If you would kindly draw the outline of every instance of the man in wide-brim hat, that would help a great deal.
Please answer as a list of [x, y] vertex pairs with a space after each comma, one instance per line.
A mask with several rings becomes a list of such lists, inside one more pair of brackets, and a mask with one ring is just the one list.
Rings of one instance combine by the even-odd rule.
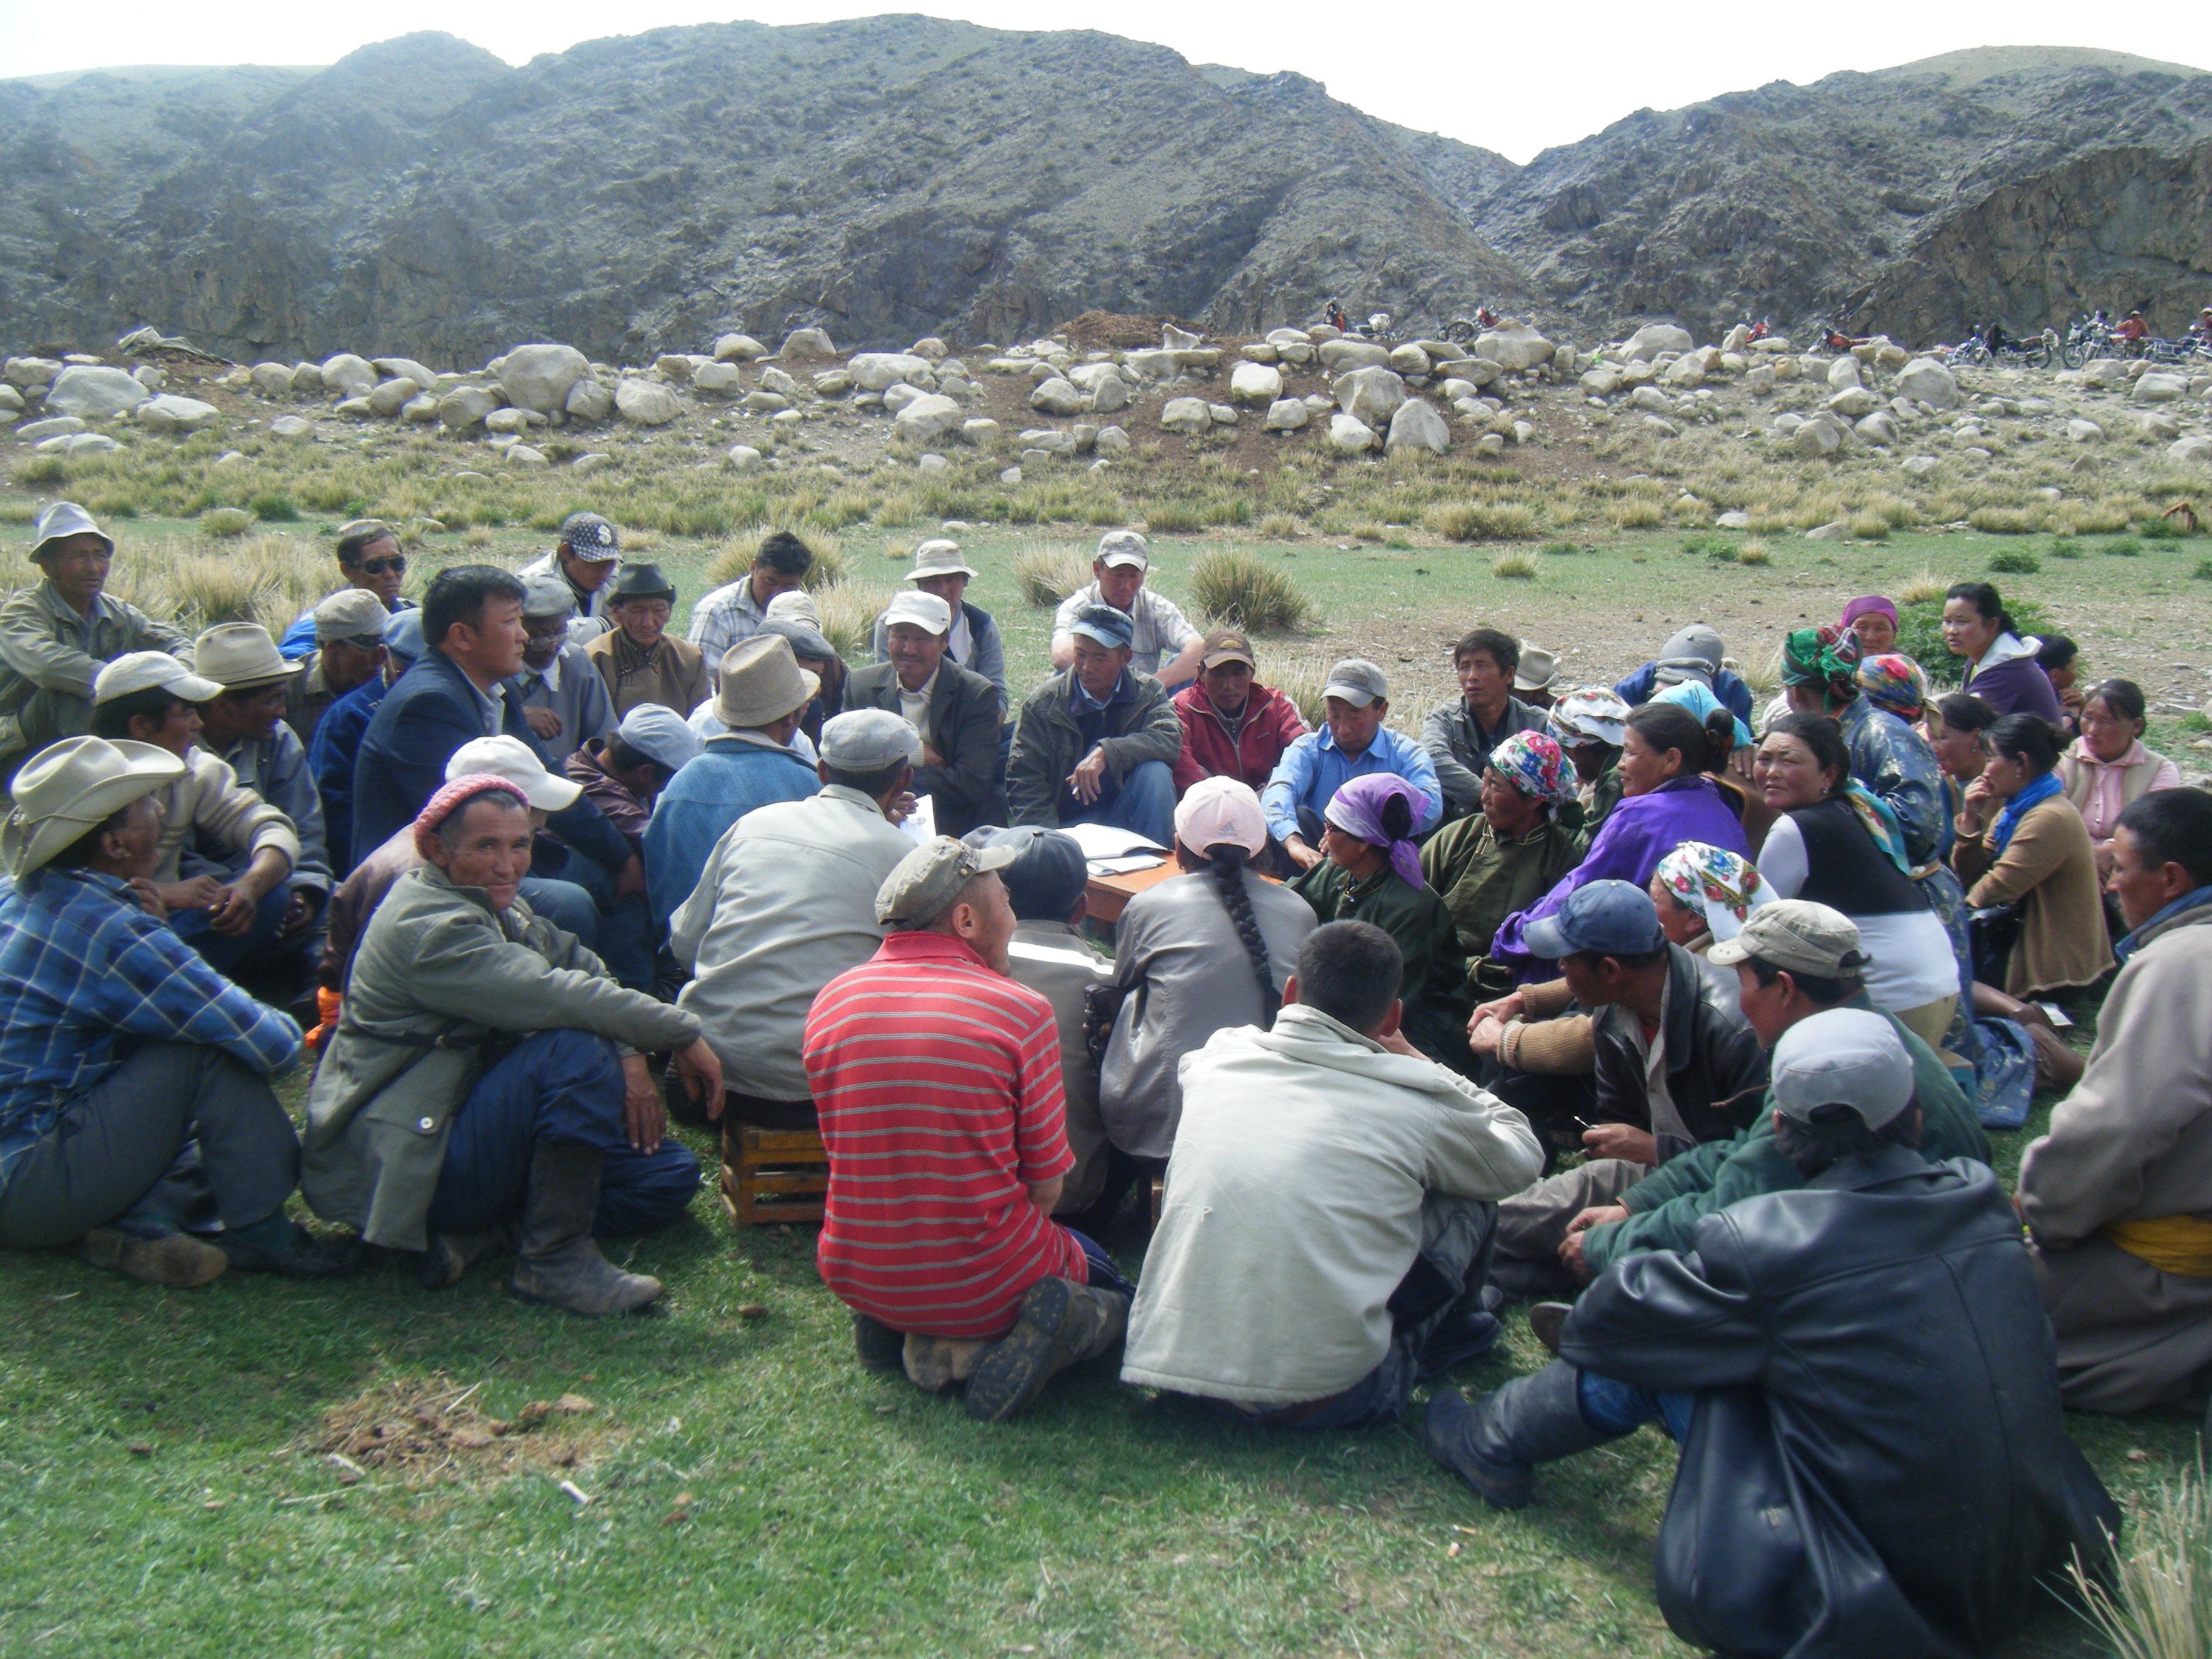
[[200, 1285], [233, 1267], [307, 1278], [342, 1269], [349, 1258], [307, 1238], [283, 1213], [300, 1167], [297, 1139], [267, 1080], [292, 1068], [301, 1048], [298, 1026], [219, 975], [166, 925], [149, 882], [161, 826], [156, 793], [185, 772], [176, 756], [150, 744], [84, 736], [52, 744], [18, 772], [0, 846], [13, 885], [0, 905], [0, 1249], [47, 1248], [77, 1241], [91, 1262], [171, 1288]]

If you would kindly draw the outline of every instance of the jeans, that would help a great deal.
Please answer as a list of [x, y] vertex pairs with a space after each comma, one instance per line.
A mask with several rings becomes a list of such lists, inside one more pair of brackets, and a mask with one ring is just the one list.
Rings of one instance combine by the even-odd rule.
[[576, 883], [532, 875], [524, 878], [520, 885], [520, 894], [533, 912], [574, 937], [586, 949], [597, 953], [599, 921], [598, 908], [589, 892]]
[[234, 978], [251, 963], [264, 956], [301, 947], [280, 945], [278, 935], [290, 897], [290, 888], [281, 881], [258, 901], [251, 926], [243, 935], [226, 936], [214, 932], [210, 924], [210, 913], [205, 910], [182, 911], [170, 917], [170, 927], [213, 968], [223, 975]]
[[684, 1211], [700, 1186], [700, 1163], [690, 1148], [670, 1138], [652, 1153], [635, 1152], [628, 1143], [623, 1108], [626, 1081], [613, 1044], [589, 1032], [566, 1029], [532, 1033], [480, 1078], [451, 1125], [441, 1176], [428, 1218], [433, 1232], [477, 1233], [519, 1218], [524, 1209], [533, 1152], [539, 1141], [595, 1147], [603, 1152], [600, 1202], [593, 1231], [602, 1237], [637, 1232], [659, 1225]]
[[45, 1248], [70, 1242], [112, 1222], [245, 1228], [279, 1211], [298, 1181], [299, 1147], [292, 1126], [266, 1080], [220, 1050], [203, 1044], [155, 1043], [140, 1048], [100, 1083], [70, 1103], [49, 1133], [17, 1158], [0, 1194], [0, 1248]]
[[1625, 1435], [1648, 1422], [1660, 1422], [1678, 1445], [1687, 1440], [1698, 1397], [1693, 1392], [1659, 1391], [1636, 1387], [1585, 1370], [1577, 1372], [1577, 1404], [1585, 1425], [1605, 1434]]
[[591, 898], [595, 912], [593, 939], [586, 942], [617, 982], [630, 989], [651, 993], [654, 981], [656, 952], [659, 934], [645, 894], [617, 895], [617, 872], [572, 850], [562, 872], [562, 880], [579, 888]]
[[1115, 794], [1108, 800], [1088, 811], [1061, 816], [1062, 823], [1097, 823], [1140, 835], [1164, 848], [1173, 848], [1175, 796], [1171, 769], [1165, 762], [1152, 761], [1139, 763], [1123, 776]]
[[1063, 1228], [1083, 1251], [1086, 1260], [1088, 1285], [1133, 1298], [1135, 1285], [1127, 1279], [1104, 1249], [1085, 1234], [1073, 1228]]

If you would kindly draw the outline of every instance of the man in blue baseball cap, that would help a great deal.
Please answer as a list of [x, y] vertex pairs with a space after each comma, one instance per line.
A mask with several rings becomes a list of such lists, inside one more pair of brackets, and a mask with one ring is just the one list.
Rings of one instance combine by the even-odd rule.
[[1666, 939], [1650, 893], [1629, 882], [1601, 879], [1577, 889], [1558, 911], [1529, 925], [1530, 949], [1555, 958], [1578, 1006], [1595, 1014], [1595, 1104], [1580, 1139], [1590, 1156], [1582, 1166], [1547, 1178], [1500, 1205], [1492, 1281], [1510, 1295], [1537, 1296], [1571, 1291], [1577, 1283], [1559, 1257], [1570, 1223], [1587, 1210], [1610, 1204], [1670, 1158], [1701, 1142], [1731, 1139], [1758, 1116], [1767, 1080], [1767, 1060], [1741, 1006], [1734, 977]]
[[1161, 681], [1131, 669], [1133, 628], [1129, 615], [1106, 604], [1081, 607], [1072, 622], [1073, 665], [1042, 684], [1024, 705], [1012, 747], [1006, 787], [1013, 822], [1054, 830], [1075, 823], [1097, 823], [1133, 832], [1165, 848], [1172, 846], [1175, 796], [1171, 768], [1182, 747], [1182, 726]]

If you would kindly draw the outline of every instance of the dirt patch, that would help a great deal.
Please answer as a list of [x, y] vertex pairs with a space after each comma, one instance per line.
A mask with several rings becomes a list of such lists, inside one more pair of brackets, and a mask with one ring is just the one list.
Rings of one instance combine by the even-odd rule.
[[1066, 339], [1073, 349], [1081, 354], [1098, 350], [1158, 349], [1162, 345], [1164, 326], [1171, 325], [1194, 334], [1204, 336], [1204, 328], [1169, 313], [1145, 316], [1094, 310], [1081, 314], [1052, 332], [1054, 336]]
[[326, 1458], [343, 1486], [374, 1477], [418, 1486], [445, 1479], [471, 1482], [491, 1479], [521, 1468], [570, 1468], [602, 1449], [613, 1431], [603, 1422], [586, 1425], [599, 1411], [592, 1401], [574, 1393], [526, 1404], [510, 1419], [490, 1417], [474, 1403], [483, 1383], [465, 1384], [438, 1372], [429, 1376], [391, 1381], [325, 1410], [319, 1429], [299, 1442], [299, 1449]]

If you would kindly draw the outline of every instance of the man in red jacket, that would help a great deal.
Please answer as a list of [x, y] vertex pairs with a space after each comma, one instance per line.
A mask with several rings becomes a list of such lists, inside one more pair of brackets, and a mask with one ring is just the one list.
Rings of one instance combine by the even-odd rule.
[[1183, 728], [1183, 745], [1172, 769], [1177, 799], [1204, 777], [1218, 775], [1238, 780], [1256, 792], [1265, 787], [1284, 751], [1309, 729], [1287, 697], [1255, 682], [1255, 662], [1249, 638], [1239, 631], [1224, 629], [1213, 632], [1202, 641], [1199, 678], [1173, 698], [1173, 706]]

